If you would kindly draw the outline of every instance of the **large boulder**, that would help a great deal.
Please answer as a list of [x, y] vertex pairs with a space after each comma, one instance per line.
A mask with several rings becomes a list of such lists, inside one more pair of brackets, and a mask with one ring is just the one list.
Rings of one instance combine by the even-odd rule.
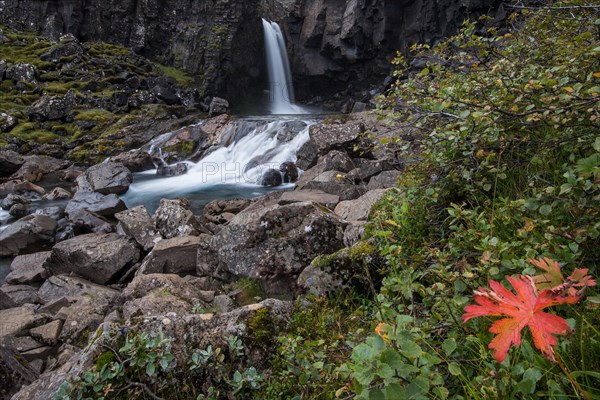
[[56, 187], [50, 192], [44, 195], [42, 199], [50, 201], [63, 200], [69, 199], [72, 197], [71, 193], [67, 190], [63, 188], [59, 187]]
[[321, 204], [328, 208], [333, 209], [339, 203], [340, 199], [338, 195], [326, 193], [318, 190], [310, 190], [296, 190], [283, 193], [278, 202], [279, 205], [285, 205], [289, 204], [309, 201]]
[[157, 242], [161, 240], [161, 236], [156, 227], [154, 221], [144, 206], [142, 205], [129, 210], [123, 211], [114, 215], [119, 222], [117, 229], [118, 232], [131, 237], [141, 246], [144, 251], [149, 251], [154, 247]]
[[139, 172], [153, 169], [155, 167], [151, 156], [148, 152], [141, 150], [138, 149], [124, 152], [110, 158], [110, 161], [117, 162], [122, 164], [128, 169], [133, 172]]
[[28, 284], [42, 282], [49, 276], [43, 265], [52, 252], [49, 251], [30, 254], [17, 256], [10, 265], [11, 271], [5, 279], [7, 283], [15, 285], [22, 284]]
[[6, 78], [16, 83], [19, 82], [25, 82], [33, 84], [37, 84], [37, 76], [38, 72], [36, 67], [32, 64], [22, 63], [18, 63], [13, 66], [6, 69]]
[[52, 120], [59, 120], [64, 119], [69, 115], [76, 104], [76, 94], [70, 90], [63, 96], [53, 96], [45, 95], [34, 103], [27, 111], [28, 116], [33, 120], [41, 122]]
[[218, 115], [227, 113], [229, 109], [229, 102], [225, 99], [217, 97], [214, 97], [211, 101], [209, 108], [209, 117], [213, 117]]
[[24, 361], [20, 353], [15, 348], [3, 342], [0, 346], [0, 382], [3, 382], [0, 386], [0, 399], [9, 399], [22, 387], [30, 384], [38, 378], [38, 374]]
[[73, 273], [98, 284], [106, 284], [115, 280], [127, 269], [138, 261], [140, 254], [133, 241], [116, 234], [93, 234], [82, 235], [59, 243], [52, 248], [52, 254], [44, 266], [54, 275]]
[[235, 215], [249, 206], [253, 201], [249, 199], [234, 199], [232, 200], [215, 200], [207, 204], [202, 211], [202, 217], [208, 221], [217, 224], [223, 224], [229, 222]]
[[168, 200], [170, 199], [161, 199], [159, 206], [154, 215], [155, 222], [157, 228], [164, 238], [168, 239], [178, 236], [197, 235], [200, 228], [199, 223], [195, 216], [189, 208], [190, 206], [186, 200], [182, 199]]
[[373, 205], [385, 197], [387, 190], [385, 189], [376, 189], [366, 193], [357, 199], [344, 201], [340, 202], [336, 207], [334, 211], [341, 218], [348, 221], [366, 221]]
[[127, 301], [136, 298], [142, 298], [151, 293], [157, 291], [168, 292], [191, 304], [199, 300], [206, 302], [214, 300], [214, 292], [210, 291], [206, 291], [194, 284], [194, 282], [181, 277], [175, 274], [161, 274], [141, 274], [137, 276], [129, 283], [127, 287], [122, 293], [122, 299]]
[[0, 286], [0, 290], [10, 297], [18, 306], [29, 304], [35, 304], [39, 303], [39, 298], [37, 293], [37, 289], [32, 286], [28, 285], [11, 285], [5, 284]]
[[0, 291], [0, 310], [2, 310], [17, 307], [17, 304], [13, 301], [11, 297], [7, 295], [4, 291]]
[[[347, 181], [344, 177], [344, 174], [338, 171], [326, 171], [319, 174], [313, 179], [304, 183], [304, 176], [299, 182], [298, 186], [303, 189], [319, 190], [327, 193], [339, 195], [340, 200], [351, 200], [360, 197], [365, 191], [363, 187]], [[313, 168], [318, 168], [318, 164], [317, 166]]]
[[363, 135], [365, 128], [363, 124], [359, 122], [350, 122], [343, 124], [317, 124], [313, 125], [309, 128], [310, 138], [315, 145], [319, 154], [323, 155], [332, 150], [344, 150], [348, 152], [354, 152], [355, 145], [363, 143]]
[[67, 217], [71, 224], [75, 234], [96, 233], [109, 233], [114, 231], [113, 226], [105, 219], [101, 216], [86, 209], [77, 209], [69, 212]]
[[20, 167], [24, 164], [25, 160], [17, 153], [13, 151], [9, 150], [0, 150], [0, 177], [5, 177], [9, 176], [18, 171]]
[[112, 194], [122, 194], [127, 191], [133, 180], [132, 173], [122, 163], [114, 162], [107, 162], [95, 165], [89, 168], [81, 175], [77, 179], [78, 191], [91, 191], [100, 193], [105, 195]]
[[109, 301], [119, 295], [119, 291], [97, 284], [75, 276], [62, 275], [50, 276], [38, 290], [38, 297], [42, 303], [48, 305], [64, 298], [76, 298], [81, 296]]
[[54, 240], [54, 235], [57, 225], [55, 220], [44, 215], [33, 214], [25, 217], [10, 225], [0, 232], [0, 256], [16, 255], [42, 249], [51, 245]]
[[95, 192], [85, 192], [81, 193], [77, 193], [67, 205], [65, 211], [68, 215], [79, 209], [85, 209], [101, 216], [110, 217], [114, 216], [117, 213], [126, 210], [126, 205], [117, 195], [113, 194], [105, 195]]
[[12, 175], [12, 179], [22, 179], [31, 182], [38, 182], [46, 175], [64, 168], [68, 165], [68, 162], [63, 160], [57, 159], [53, 157], [41, 155], [24, 156], [24, 162], [18, 171]]
[[[343, 233], [345, 225], [336, 215], [311, 202], [302, 202], [283, 206], [275, 205], [263, 207], [250, 207], [236, 215], [214, 238], [215, 246], [200, 246], [198, 252], [198, 267], [201, 274], [214, 274], [219, 275], [219, 271], [242, 277], [259, 278], [268, 294], [288, 294], [294, 285], [295, 277], [319, 254], [327, 254], [343, 247]], [[211, 251], [215, 251], [217, 260], [211, 259]]]
[[173, 273], [177, 274], [188, 273], [194, 273], [196, 270], [198, 248], [201, 240], [198, 236], [182, 236], [169, 239], [164, 239], [158, 242], [154, 247], [152, 251], [144, 260], [140, 268], [139, 272], [143, 274], [160, 273]]
[[18, 336], [27, 330], [43, 324], [47, 322], [48, 316], [44, 314], [37, 314], [32, 307], [25, 306], [12, 308], [9, 309], [0, 310], [0, 338], [11, 336]]
[[19, 195], [11, 193], [3, 199], [0, 203], [0, 207], [1, 207], [5, 210], [10, 210], [14, 205], [19, 204], [27, 204], [31, 203], [31, 200], [24, 196]]
[[312, 167], [316, 165], [318, 158], [318, 150], [315, 144], [311, 139], [304, 144], [300, 148], [297, 153], [297, 157], [296, 164], [299, 168], [303, 170], [307, 170]]

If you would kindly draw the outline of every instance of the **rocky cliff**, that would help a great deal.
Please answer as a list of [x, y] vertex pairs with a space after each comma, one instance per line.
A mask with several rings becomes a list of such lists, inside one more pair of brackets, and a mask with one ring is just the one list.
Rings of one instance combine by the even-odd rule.
[[371, 82], [382, 82], [389, 70], [389, 58], [397, 50], [405, 51], [410, 44], [417, 42], [433, 42], [455, 31], [464, 19], [494, 10], [500, 0], [196, 0], [108, 0], [104, 1], [92, 0], [5, 0], [0, 2], [0, 24], [37, 30], [53, 39], [68, 31], [83, 40], [99, 40], [128, 46], [145, 56], [165, 64], [176, 66], [197, 77], [199, 86], [207, 94], [218, 94], [234, 100], [250, 92], [258, 95], [265, 79], [264, 56], [260, 17], [267, 17], [282, 24], [287, 37], [299, 98], [317, 95], [329, 96], [340, 91], [358, 100], [368, 94]]

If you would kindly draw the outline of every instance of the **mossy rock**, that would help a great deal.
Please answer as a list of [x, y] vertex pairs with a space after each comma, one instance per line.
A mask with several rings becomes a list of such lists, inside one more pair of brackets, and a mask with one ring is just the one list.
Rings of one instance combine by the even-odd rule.
[[267, 348], [273, 344], [275, 337], [275, 324], [268, 308], [264, 307], [258, 309], [253, 315], [248, 318], [247, 323], [248, 338], [250, 339], [252, 344], [258, 347]]

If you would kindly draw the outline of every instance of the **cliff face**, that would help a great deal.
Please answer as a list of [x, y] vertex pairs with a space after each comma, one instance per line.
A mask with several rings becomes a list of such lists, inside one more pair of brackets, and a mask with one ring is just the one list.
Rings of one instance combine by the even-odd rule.
[[488, 12], [498, 4], [497, 0], [209, 0], [4, 0], [0, 4], [0, 23], [10, 26], [37, 30], [54, 39], [68, 31], [83, 40], [98, 40], [125, 45], [148, 57], [164, 64], [176, 66], [197, 77], [205, 93], [226, 96], [233, 100], [251, 91], [257, 92], [265, 78], [263, 43], [260, 18], [264, 16], [280, 23], [286, 33], [299, 98], [317, 94], [329, 95], [344, 90], [356, 97], [359, 89], [364, 90], [370, 80], [382, 81], [389, 71], [389, 59], [396, 50], [405, 50], [413, 42], [432, 42], [456, 31], [465, 18]]

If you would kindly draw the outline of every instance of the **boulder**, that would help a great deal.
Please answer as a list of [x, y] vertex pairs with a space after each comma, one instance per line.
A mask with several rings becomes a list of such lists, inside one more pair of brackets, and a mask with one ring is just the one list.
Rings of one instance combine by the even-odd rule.
[[154, 218], [157, 228], [164, 238], [169, 239], [177, 236], [198, 235], [199, 224], [194, 215], [189, 209], [189, 203], [183, 199], [168, 200], [170, 199], [161, 199], [159, 206], [154, 215]]
[[[106, 195], [111, 194], [122, 194], [127, 191], [133, 180], [132, 173], [122, 163], [112, 162], [107, 162], [95, 165], [87, 169], [82, 175], [77, 178], [78, 192], [90, 190], [96, 192]], [[88, 182], [83, 182], [84, 179]]]
[[31, 203], [31, 200], [23, 196], [11, 193], [3, 199], [0, 203], [0, 207], [1, 207], [5, 210], [9, 210], [11, 209], [13, 205], [20, 204], [27, 204]]
[[298, 180], [299, 172], [297, 166], [292, 162], [288, 161], [283, 163], [279, 166], [279, 170], [283, 177], [283, 183], [293, 183]]
[[176, 274], [189, 273], [194, 273], [196, 270], [198, 245], [199, 246], [201, 239], [197, 236], [182, 236], [173, 238], [161, 240], [156, 244], [151, 252], [143, 261], [139, 271], [140, 274], [162, 273], [172, 273]]
[[371, 178], [367, 186], [367, 190], [373, 190], [378, 189], [395, 187], [398, 183], [398, 179], [402, 176], [402, 171], [393, 170], [391, 171], [385, 171]]
[[[137, 317], [142, 317], [146, 318], [154, 316], [164, 316], [168, 315], [174, 318], [190, 314], [194, 305], [174, 295], [167, 291], [161, 291], [159, 290], [148, 294], [141, 298], [135, 298], [126, 302], [123, 306], [123, 316], [127, 319], [131, 319]], [[170, 320], [166, 323], [171, 324]]]
[[20, 169], [20, 167], [25, 163], [25, 159], [15, 152], [10, 150], [0, 150], [0, 177], [6, 177], [11, 175]]
[[38, 100], [26, 111], [31, 120], [42, 122], [65, 119], [69, 115], [76, 104], [76, 95], [71, 89], [63, 96], [54, 96], [44, 95]]
[[38, 182], [46, 175], [64, 168], [69, 164], [66, 161], [57, 159], [53, 157], [41, 155], [24, 156], [24, 162], [20, 169], [12, 175], [12, 179], [22, 179], [31, 182]]
[[49, 276], [43, 265], [50, 255], [51, 251], [49, 251], [17, 256], [13, 261], [10, 266], [11, 271], [5, 279], [6, 282], [13, 285], [26, 284], [42, 282]]
[[387, 190], [385, 189], [378, 189], [374, 190], [371, 190], [355, 200], [349, 200], [340, 202], [335, 208], [334, 212], [343, 219], [349, 221], [366, 221], [373, 205], [385, 197]]
[[17, 306], [28, 304], [38, 304], [40, 300], [37, 293], [37, 289], [32, 286], [26, 285], [11, 285], [5, 284], [0, 286], [0, 290], [2, 291], [12, 299]]
[[54, 235], [57, 225], [56, 221], [44, 215], [39, 215], [33, 214], [25, 217], [8, 226], [0, 232], [0, 256], [16, 255], [41, 249], [50, 246], [54, 240]]
[[[96, 299], [101, 299], [109, 301], [119, 295], [119, 291], [100, 285], [91, 282], [75, 276], [59, 275], [49, 277], [39, 289], [38, 294], [41, 302], [49, 307], [53, 302], [60, 301], [64, 298], [87, 296]], [[50, 312], [56, 313], [59, 310], [50, 310]], [[62, 305], [57, 308], [62, 308]]]
[[158, 82], [160, 83], [151, 88], [151, 92], [155, 97], [163, 102], [168, 105], [172, 105], [180, 103], [180, 99], [175, 92], [172, 87], [164, 82]]
[[71, 223], [75, 232], [78, 234], [93, 233], [109, 233], [114, 231], [113, 226], [104, 218], [97, 214], [85, 209], [78, 209], [69, 212], [67, 218]]
[[336, 171], [344, 173], [348, 172], [355, 168], [354, 162], [350, 158], [345, 152], [337, 150], [332, 150], [325, 155], [319, 159], [318, 163], [322, 165], [322, 171]]
[[12, 130], [18, 123], [18, 119], [17, 118], [6, 113], [0, 112], [0, 132], [8, 132]]
[[58, 339], [64, 343], [72, 344], [78, 347], [83, 348], [87, 346], [89, 341], [93, 336], [93, 334], [104, 320], [106, 315], [110, 312], [111, 307], [108, 299], [103, 297], [96, 297], [84, 296], [78, 298], [74, 303], [67, 307], [61, 308], [57, 316], [64, 321], [60, 335]]
[[115, 214], [115, 218], [119, 221], [117, 228], [117, 232], [118, 232], [131, 237], [141, 246], [144, 251], [150, 251], [161, 238], [161, 236], [156, 227], [154, 221], [144, 206], [136, 206], [138, 207]]
[[116, 156], [111, 157], [110, 160], [111, 161], [123, 164], [124, 166], [132, 172], [139, 172], [154, 169], [154, 164], [151, 155], [147, 152], [142, 150], [136, 149], [138, 150], [133, 150], [122, 153]]
[[62, 42], [52, 47], [48, 50], [40, 55], [40, 59], [46, 61], [50, 61], [57, 62], [61, 58], [71, 56], [82, 56], [84, 52], [83, 46], [79, 42], [76, 38], [74, 40]]
[[29, 83], [36, 84], [37, 82], [36, 78], [38, 73], [37, 68], [32, 64], [22, 63], [18, 63], [11, 67], [7, 68], [6, 73], [6, 78], [16, 83], [21, 82], [25, 82]]
[[53, 346], [57, 344], [64, 323], [60, 320], [55, 320], [51, 322], [32, 329], [31, 329], [29, 333], [31, 337], [40, 342], [50, 346]]
[[0, 382], [3, 382], [0, 386], [0, 399], [9, 399], [23, 387], [30, 384], [37, 379], [39, 374], [31, 368], [21, 355], [17, 349], [12, 346], [2, 343], [0, 346]]
[[223, 224], [229, 222], [235, 215], [249, 206], [253, 202], [249, 199], [235, 199], [233, 200], [215, 200], [210, 202], [203, 208], [202, 213], [203, 218], [215, 224]]
[[270, 168], [261, 176], [260, 181], [261, 186], [270, 187], [280, 186], [283, 182], [283, 176], [281, 172], [275, 169]]
[[327, 193], [339, 195], [340, 200], [351, 200], [360, 197], [364, 191], [364, 187], [351, 183], [344, 179], [344, 175], [340, 172], [336, 171], [327, 171], [318, 175], [312, 180], [300, 187], [303, 189], [310, 189], [323, 191]]
[[34, 210], [34, 214], [39, 215], [44, 215], [57, 221], [59, 221], [64, 215], [64, 210], [62, 207], [58, 206], [50, 206], [42, 208]]
[[17, 307], [3, 310], [0, 310], [0, 338], [11, 336], [18, 336], [27, 330], [46, 323], [47, 319], [47, 315], [41, 314], [36, 314], [34, 310], [30, 307]]
[[105, 195], [95, 192], [85, 192], [81, 193], [77, 193], [67, 205], [65, 212], [69, 215], [79, 209], [84, 209], [105, 217], [112, 217], [117, 213], [126, 210], [126, 205], [117, 195], [113, 194]]
[[288, 121], [284, 122], [280, 128], [277, 133], [277, 140], [280, 142], [288, 142], [295, 138], [297, 135], [307, 127], [307, 124], [303, 121], [294, 120], [296, 121]]
[[185, 174], [188, 172], [188, 165], [182, 162], [174, 165], [162, 165], [157, 168], [156, 174], [159, 176], [177, 176]]
[[307, 170], [315, 166], [318, 160], [318, 150], [313, 140], [310, 140], [303, 144], [300, 148], [297, 153], [297, 157], [296, 164], [299, 168], [303, 170]]
[[32, 214], [34, 212], [34, 208], [27, 204], [14, 204], [9, 210], [9, 214], [14, 217], [17, 218], [21, 218], [28, 215]]
[[226, 114], [228, 112], [229, 108], [229, 102], [225, 99], [217, 97], [213, 97], [210, 104], [209, 109], [209, 116], [212, 117], [222, 114]]
[[55, 275], [73, 273], [98, 284], [106, 284], [117, 279], [124, 270], [130, 267], [138, 261], [140, 254], [133, 241], [113, 233], [103, 234], [93, 233], [75, 237], [57, 244], [53, 247], [51, 256], [45, 264], [45, 268]]
[[339, 203], [340, 199], [338, 195], [326, 193], [319, 190], [310, 190], [296, 190], [283, 193], [278, 203], [280, 205], [284, 205], [309, 201], [321, 204], [328, 208], [332, 209]]
[[2, 291], [0, 289], [0, 310], [8, 309], [17, 307], [17, 305], [12, 299], [12, 298]]
[[122, 299], [129, 300], [136, 298], [142, 298], [152, 292], [159, 291], [168, 292], [178, 297], [191, 304], [197, 301], [209, 302], [214, 299], [214, 292], [203, 290], [192, 282], [175, 274], [161, 274], [141, 274], [137, 276], [129, 283], [127, 287], [122, 293]]
[[4, 194], [9, 193], [36, 193], [40, 195], [45, 194], [45, 190], [41, 187], [30, 182], [19, 179], [13, 179], [0, 184], [0, 193]]
[[354, 152], [355, 145], [360, 144], [364, 140], [363, 135], [365, 128], [363, 124], [359, 122], [352, 121], [344, 124], [317, 124], [313, 125], [309, 128], [310, 138], [314, 143], [320, 156], [326, 154], [332, 150], [344, 150], [348, 152]]
[[59, 187], [56, 187], [50, 192], [41, 197], [45, 200], [49, 201], [64, 200], [69, 199], [72, 197], [71, 193], [67, 190], [63, 188]]
[[[212, 275], [219, 270], [235, 276], [256, 278], [260, 280], [268, 294], [289, 294], [297, 276], [318, 254], [329, 253], [343, 247], [343, 233], [345, 225], [336, 215], [311, 202], [304, 202], [281, 206], [277, 205], [255, 208], [249, 208], [236, 215], [214, 238], [215, 247], [200, 245], [198, 252], [198, 267], [201, 274]], [[218, 263], [211, 259], [211, 251], [215, 251]]]

